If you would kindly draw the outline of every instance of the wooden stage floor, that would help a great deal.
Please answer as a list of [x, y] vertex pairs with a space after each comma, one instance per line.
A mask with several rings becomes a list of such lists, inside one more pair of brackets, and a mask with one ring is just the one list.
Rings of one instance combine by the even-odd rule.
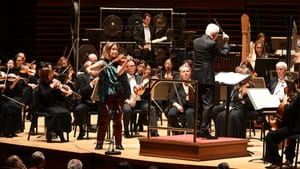
[[[22, 133], [17, 133], [18, 137], [10, 138], [0, 137], [0, 165], [4, 165], [4, 159], [11, 154], [16, 154], [22, 157], [26, 164], [29, 160], [30, 154], [37, 150], [40, 150], [44, 152], [46, 157], [46, 169], [52, 167], [58, 168], [62, 167], [65, 168], [68, 160], [72, 158], [78, 158], [83, 161], [85, 168], [115, 168], [120, 161], [127, 161], [135, 168], [146, 168], [153, 165], [163, 168], [216, 168], [217, 165], [222, 162], [227, 162], [231, 168], [250, 169], [254, 168], [261, 169], [265, 167], [265, 165], [261, 159], [263, 150], [262, 146], [263, 142], [259, 140], [260, 136], [260, 130], [256, 128], [256, 134], [253, 138], [249, 138], [247, 149], [250, 155], [246, 157], [230, 158], [223, 159], [202, 161], [182, 160], [170, 158], [164, 158], [144, 156], [139, 155], [139, 149], [140, 147], [138, 138], [123, 138], [123, 145], [125, 150], [121, 151], [121, 155], [108, 156], [104, 155], [108, 148], [109, 144], [105, 142], [103, 150], [96, 150], [94, 149], [96, 142], [96, 133], [90, 133], [89, 139], [77, 140], [75, 139], [73, 131], [69, 134], [70, 138], [70, 141], [65, 143], [60, 143], [58, 138], [51, 143], [47, 143], [45, 137], [42, 135], [33, 135], [28, 142], [27, 140], [29, 124], [28, 120], [25, 125], [25, 131]], [[42, 119], [39, 119], [39, 133], [43, 133], [44, 128]], [[160, 135], [166, 135], [166, 130], [159, 130]], [[146, 137], [147, 133], [145, 132], [138, 133], [143, 137]], [[254, 159], [254, 161], [250, 162], [248, 161]]]

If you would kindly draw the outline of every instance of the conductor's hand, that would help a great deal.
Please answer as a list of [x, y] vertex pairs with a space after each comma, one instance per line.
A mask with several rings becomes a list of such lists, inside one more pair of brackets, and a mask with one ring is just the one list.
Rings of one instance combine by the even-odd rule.
[[228, 41], [229, 40], [229, 36], [224, 32], [223, 33], [223, 39], [224, 41]]

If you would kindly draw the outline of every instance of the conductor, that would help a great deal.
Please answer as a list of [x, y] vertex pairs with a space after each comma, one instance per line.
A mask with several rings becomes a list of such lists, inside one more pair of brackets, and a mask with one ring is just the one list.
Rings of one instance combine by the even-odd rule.
[[223, 32], [222, 37], [224, 41], [224, 45], [222, 47], [218, 46], [216, 40], [218, 36], [220, 29], [218, 25], [211, 23], [206, 26], [205, 34], [198, 38], [194, 39], [193, 43], [194, 53], [194, 57], [192, 79], [194, 80], [198, 80], [198, 89], [199, 105], [198, 120], [200, 123], [200, 127], [198, 127], [197, 136], [202, 137], [209, 139], [216, 139], [217, 137], [211, 135], [209, 132], [210, 125], [213, 113], [215, 91], [214, 87], [215, 79], [214, 65], [215, 59], [217, 55], [225, 56], [229, 53], [230, 49], [228, 44], [229, 36]]

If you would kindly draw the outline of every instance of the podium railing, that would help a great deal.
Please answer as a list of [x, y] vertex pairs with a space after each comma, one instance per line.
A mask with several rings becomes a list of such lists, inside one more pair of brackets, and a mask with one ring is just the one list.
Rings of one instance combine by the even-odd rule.
[[[150, 131], [154, 129], [160, 129], [177, 131], [181, 131], [192, 132], [193, 134], [193, 142], [196, 142], [197, 121], [198, 107], [198, 81], [190, 80], [174, 80], [154, 79], [150, 79], [148, 86], [150, 90], [149, 104], [148, 107], [148, 121], [147, 138], [151, 137], [150, 136]], [[194, 129], [188, 128], [178, 128], [172, 127], [166, 126], [168, 127], [158, 126], [151, 126], [150, 121], [151, 121], [151, 117], [150, 113], [152, 102], [153, 102], [158, 106], [159, 106], [156, 102], [156, 100], [170, 100], [170, 92], [173, 87], [177, 84], [179, 84], [180, 83], [188, 83], [191, 89], [193, 90], [194, 94], [194, 98], [189, 98], [195, 102], [194, 124]], [[162, 110], [160, 107], [158, 108]]]

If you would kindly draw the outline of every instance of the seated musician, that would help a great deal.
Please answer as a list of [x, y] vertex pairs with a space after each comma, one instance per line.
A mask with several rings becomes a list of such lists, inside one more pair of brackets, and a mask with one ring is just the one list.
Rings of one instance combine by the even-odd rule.
[[[241, 138], [246, 138], [246, 132], [247, 116], [252, 109], [252, 107], [248, 97], [247, 96], [247, 88], [252, 87], [253, 87], [250, 81], [248, 81], [237, 85], [233, 87], [231, 94], [230, 101], [230, 112], [228, 116], [228, 125], [229, 129], [227, 135], [228, 136], [232, 137]], [[223, 108], [215, 108], [216, 114], [215, 120], [216, 124], [216, 135], [219, 136], [226, 136], [225, 134], [226, 124], [226, 113], [225, 107], [221, 107]], [[239, 66], [236, 70], [237, 70], [237, 73], [248, 74], [250, 74], [250, 70], [248, 68]]]
[[[170, 99], [170, 103], [171, 107], [167, 113], [168, 121], [168, 125], [170, 125], [170, 127], [174, 127], [178, 128], [182, 127], [191, 129], [194, 128], [194, 122], [195, 104], [193, 101], [195, 95], [194, 90], [191, 85], [191, 84], [184, 82], [185, 83], [180, 83], [176, 84], [172, 89], [171, 87]], [[190, 80], [191, 76], [191, 71], [192, 71], [190, 66], [182, 65], [179, 69], [180, 79], [183, 80]], [[174, 135], [174, 133], [179, 133], [177, 132], [173, 132]]]
[[[147, 63], [145, 63], [145, 69], [142, 77], [137, 76], [128, 83], [129, 81], [129, 75], [134, 75], [135, 67], [134, 68], [135, 65], [133, 61], [129, 61], [127, 67], [127, 73], [125, 77], [123, 74], [122, 80], [124, 85], [124, 87], [129, 88], [130, 86], [130, 93], [125, 94], [126, 98], [123, 108], [124, 112], [124, 125], [125, 137], [127, 137], [128, 126], [129, 120], [136, 121], [136, 114], [132, 114], [132, 112], [136, 109], [142, 110], [141, 114], [139, 116], [138, 122], [139, 131], [143, 131], [143, 125], [146, 124], [147, 115], [149, 102], [149, 95], [148, 84], [151, 77], [151, 66]], [[156, 109], [151, 104], [150, 111], [150, 117], [151, 115], [150, 121], [150, 125], [153, 126], [157, 126], [157, 114]], [[151, 131], [151, 136], [157, 136], [159, 135], [156, 129]], [[124, 78], [126, 81], [126, 77], [127, 77], [128, 81], [126, 86], [126, 82], [124, 82]], [[135, 78], [135, 83], [134, 81]]]
[[73, 91], [67, 86], [62, 86], [62, 83], [56, 79], [54, 79], [54, 73], [52, 68], [47, 67], [43, 67], [40, 71], [40, 83], [38, 87], [38, 100], [39, 104], [37, 105], [39, 111], [48, 113], [50, 115], [46, 119], [46, 123], [47, 131], [46, 136], [47, 142], [51, 142], [52, 138], [52, 131], [60, 137], [61, 142], [66, 142], [62, 132], [71, 132], [71, 118], [70, 111], [65, 107], [64, 101], [67, 96], [71, 96]]
[[140, 100], [140, 96], [137, 95], [134, 90], [134, 86], [140, 83], [142, 76], [136, 75], [136, 67], [135, 62], [131, 60], [131, 61], [128, 62], [126, 68], [126, 73], [124, 73], [121, 77], [122, 82], [124, 90], [124, 99], [125, 99], [123, 107], [123, 118], [124, 134], [125, 138], [130, 138], [131, 136], [129, 130], [129, 125], [133, 115], [133, 110], [136, 105], [137, 100]]
[[277, 76], [276, 76], [271, 79], [270, 80], [268, 87], [271, 93], [272, 94], [277, 96], [281, 102], [284, 96], [284, 88], [287, 87], [287, 64], [284, 62], [281, 61], [276, 64], [276, 70]]
[[165, 60], [164, 65], [162, 72], [162, 77], [161, 77], [162, 79], [171, 80], [179, 80], [180, 78], [180, 77], [177, 71], [173, 70], [175, 69], [175, 65], [174, 61], [175, 59], [174, 57], [170, 57]]
[[[88, 74], [87, 74], [85, 70], [84, 73], [77, 76], [77, 81], [76, 79], [75, 88], [76, 92], [80, 94], [81, 98], [76, 106], [73, 111], [74, 115], [74, 123], [79, 126], [80, 131], [78, 136], [77, 138], [78, 140], [82, 139], [85, 135], [86, 130], [85, 132], [84, 125], [88, 125], [88, 129], [92, 128], [91, 127], [90, 124], [90, 120], [88, 116], [88, 112], [92, 111], [96, 111], [96, 113], [99, 109], [99, 104], [97, 103], [93, 103], [93, 101], [91, 101], [91, 97], [93, 90], [99, 79], [99, 77], [93, 77], [92, 75]], [[83, 66], [85, 68], [91, 65], [92, 65], [92, 61], [86, 61]]]
[[58, 61], [56, 67], [55, 72], [54, 72], [57, 79], [61, 81], [62, 83], [66, 84], [71, 87], [71, 88], [73, 91], [75, 87], [75, 83], [76, 79], [73, 77], [77, 77], [75, 76], [74, 75], [74, 71], [73, 67], [69, 61], [65, 56], [61, 56]]
[[[294, 84], [289, 84], [288, 87], [289, 94], [284, 96], [282, 100], [281, 105], [279, 108], [282, 114], [282, 121], [279, 128], [277, 130], [271, 131], [267, 134], [266, 139], [266, 150], [264, 160], [272, 164], [268, 167], [272, 169], [277, 169], [281, 168], [282, 161], [278, 151], [278, 145], [288, 137], [291, 135], [300, 133], [300, 113], [299, 115], [300, 109], [300, 84], [298, 78]], [[289, 168], [292, 163], [295, 156], [295, 152], [296, 140], [288, 140], [288, 146], [286, 147], [285, 154], [287, 160], [283, 164]]]
[[1, 86], [1, 96], [0, 101], [2, 104], [2, 106], [0, 110], [0, 133], [6, 137], [17, 137], [16, 133], [19, 129], [19, 131], [23, 130], [22, 119], [22, 85], [22, 81], [20, 76], [16, 75], [14, 69], [8, 69], [4, 74], [5, 77], [3, 82]]
[[247, 62], [248, 60], [251, 64], [253, 68], [255, 68], [255, 64], [256, 58], [267, 58], [268, 56], [267, 52], [266, 52], [264, 44], [261, 40], [256, 40], [254, 44], [250, 44], [250, 52], [248, 56], [247, 57]]

